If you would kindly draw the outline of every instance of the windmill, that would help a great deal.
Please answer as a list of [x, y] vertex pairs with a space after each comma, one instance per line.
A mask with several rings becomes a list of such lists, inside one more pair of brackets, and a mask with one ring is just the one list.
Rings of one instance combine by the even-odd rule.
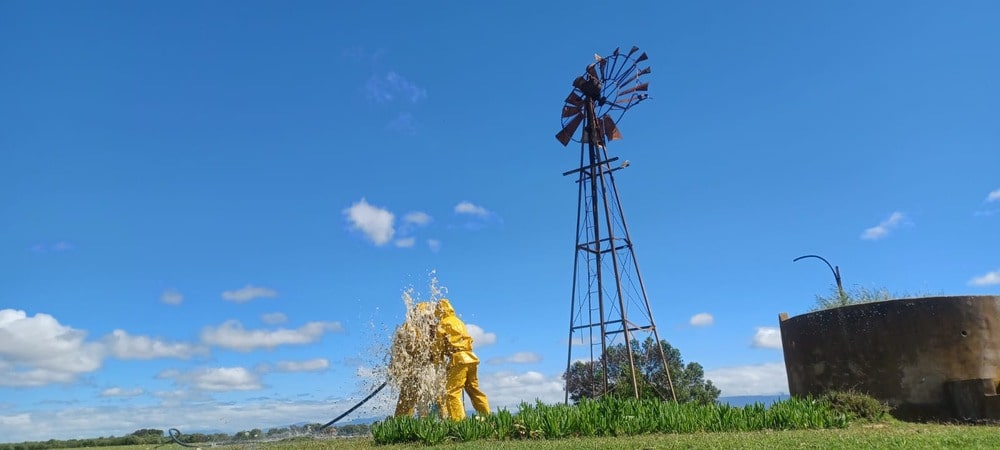
[[[648, 83], [641, 79], [652, 71], [649, 67], [639, 68], [639, 64], [647, 60], [646, 52], [638, 53], [638, 47], [632, 47], [626, 54], [616, 48], [610, 56], [595, 55], [595, 62], [587, 66], [585, 72], [573, 81], [573, 89], [567, 97], [562, 109], [562, 129], [555, 137], [565, 147], [571, 142], [581, 143], [580, 167], [562, 175], [577, 175], [578, 199], [576, 238], [567, 363], [567, 375], [574, 361], [574, 347], [582, 347], [586, 356], [578, 354], [578, 359], [601, 364], [601, 371], [591, 370], [591, 392], [601, 395], [609, 391], [607, 349], [623, 343], [627, 351], [632, 390], [639, 397], [639, 377], [633, 357], [633, 340], [635, 334], [646, 333], [654, 337], [674, 402], [676, 398], [666, 359], [655, 324], [628, 230], [614, 178], [615, 172], [628, 166], [628, 161], [612, 168], [618, 157], [609, 158], [606, 147], [607, 142], [622, 138], [618, 125], [625, 112], [648, 98]], [[568, 388], [565, 401], [569, 400]]]

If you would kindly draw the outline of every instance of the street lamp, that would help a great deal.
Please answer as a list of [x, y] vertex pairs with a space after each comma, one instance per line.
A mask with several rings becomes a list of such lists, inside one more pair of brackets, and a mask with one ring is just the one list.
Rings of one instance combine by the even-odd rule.
[[841, 276], [839, 270], [839, 266], [834, 266], [829, 263], [826, 259], [820, 256], [816, 255], [805, 255], [793, 259], [793, 262], [796, 262], [802, 259], [809, 258], [816, 258], [822, 260], [829, 267], [833, 274], [835, 278], [839, 294], [842, 302], [846, 300], [846, 297], [842, 285], [842, 281]]

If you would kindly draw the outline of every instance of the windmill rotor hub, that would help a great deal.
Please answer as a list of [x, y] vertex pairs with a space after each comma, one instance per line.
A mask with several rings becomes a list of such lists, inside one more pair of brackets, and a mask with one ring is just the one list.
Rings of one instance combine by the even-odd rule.
[[[616, 49], [611, 55], [605, 57], [595, 55], [595, 62], [587, 66], [583, 74], [575, 78], [572, 84], [573, 89], [565, 101], [562, 112], [562, 121], [563, 129], [555, 136], [565, 147], [571, 141], [603, 145], [605, 140], [614, 140], [622, 138], [617, 125], [624, 113], [640, 102], [647, 99], [648, 83], [641, 80], [642, 76], [651, 73], [650, 67], [639, 68], [638, 64], [648, 59], [646, 53], [636, 54], [639, 49], [634, 47], [625, 54]], [[597, 136], [588, 135], [590, 129], [596, 130]]]

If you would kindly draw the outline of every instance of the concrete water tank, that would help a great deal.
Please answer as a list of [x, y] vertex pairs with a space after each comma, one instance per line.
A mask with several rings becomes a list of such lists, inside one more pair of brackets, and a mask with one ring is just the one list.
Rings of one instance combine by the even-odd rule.
[[903, 299], [847, 306], [809, 313], [789, 318], [784, 313], [779, 316], [784, 356], [790, 392], [794, 396], [818, 395], [831, 390], [853, 390], [866, 393], [889, 404], [897, 418], [912, 420], [939, 419], [1000, 419], [1000, 399], [997, 395], [997, 383], [1000, 379], [1000, 296], [950, 296]]

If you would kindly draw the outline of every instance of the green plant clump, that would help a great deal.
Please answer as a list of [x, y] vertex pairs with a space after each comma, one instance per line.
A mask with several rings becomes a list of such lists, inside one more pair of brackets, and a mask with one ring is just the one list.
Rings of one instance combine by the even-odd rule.
[[[766, 407], [761, 403], [739, 407], [722, 404], [676, 403], [645, 399], [606, 398], [598, 400], [584, 399], [577, 405], [522, 404], [517, 415], [504, 410], [488, 416], [473, 416], [460, 421], [449, 421], [433, 418], [389, 418], [371, 425], [373, 442], [378, 445], [413, 442], [435, 445], [445, 441], [465, 442], [486, 439], [504, 440], [515, 439], [558, 439], [576, 437], [606, 437], [629, 436], [656, 433], [743, 432], [749, 431], [842, 428], [846, 427], [850, 419], [873, 410], [855, 406], [863, 404], [855, 395], [846, 400], [789, 399]], [[834, 404], [845, 409], [834, 409]]]
[[866, 394], [854, 391], [834, 391], [824, 394], [820, 399], [829, 404], [831, 409], [836, 412], [847, 415], [850, 419], [871, 422], [881, 421], [887, 418], [890, 412], [890, 407], [886, 404]]

